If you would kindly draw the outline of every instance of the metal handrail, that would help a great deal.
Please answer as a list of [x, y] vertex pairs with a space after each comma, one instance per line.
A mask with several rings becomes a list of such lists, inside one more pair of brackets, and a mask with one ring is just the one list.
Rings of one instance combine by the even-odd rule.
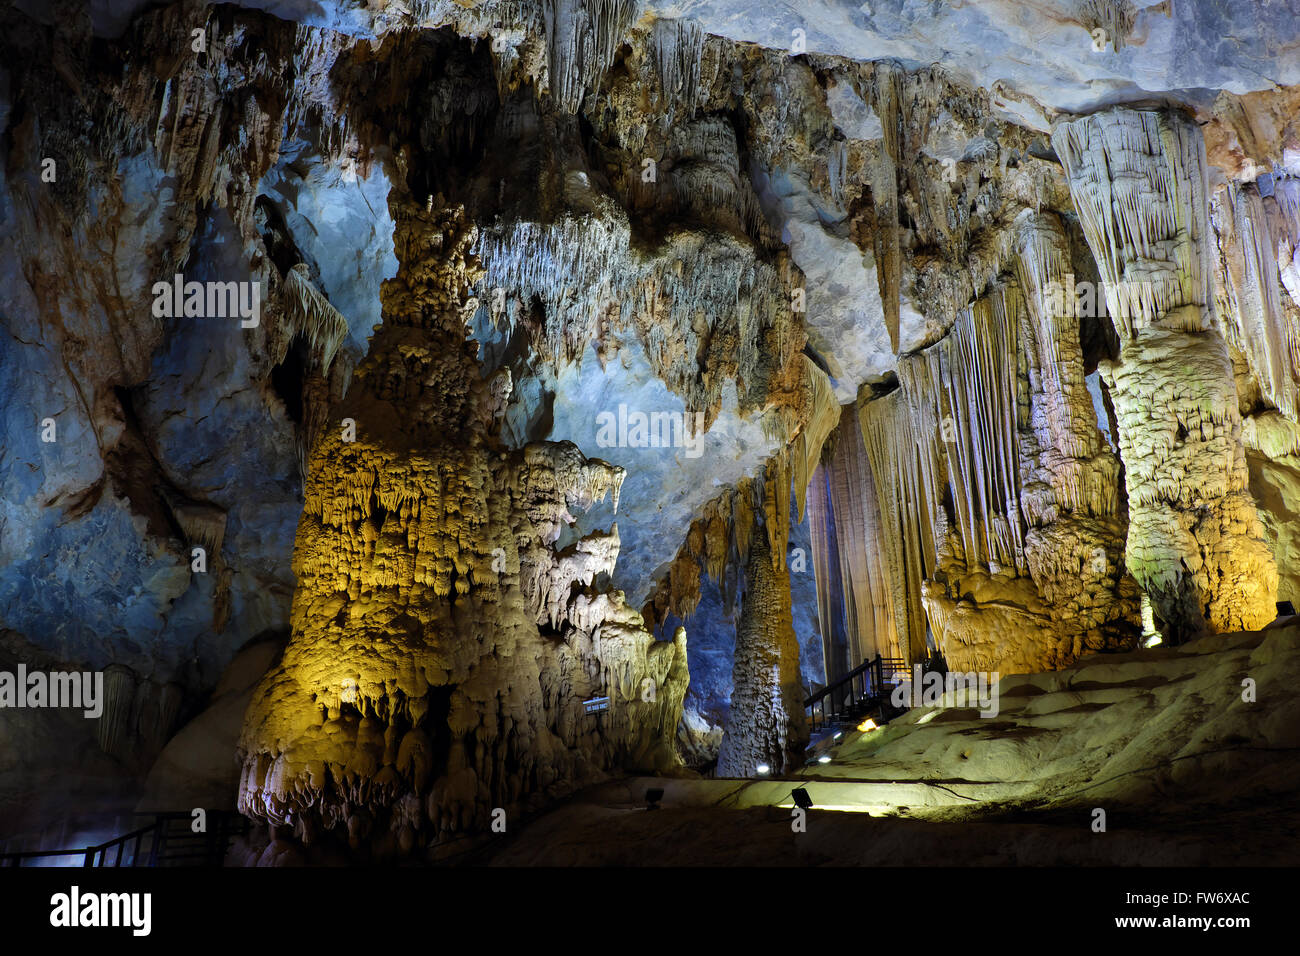
[[[96, 845], [60, 850], [28, 851], [0, 854], [0, 867], [9, 866], [21, 867], [24, 860], [43, 857], [80, 856], [83, 860], [82, 867], [122, 867], [125, 847], [134, 841], [127, 867], [158, 867], [160, 859], [177, 859], [201, 856], [210, 864], [219, 865], [229, 839], [247, 827], [247, 820], [239, 816], [242, 826], [234, 829], [229, 825], [232, 815], [217, 810], [208, 814], [210, 820], [215, 816], [216, 828], [200, 833], [180, 834], [169, 837], [175, 843], [190, 842], [183, 853], [165, 855], [168, 841], [167, 824], [177, 820], [192, 820], [192, 812], [173, 811], [153, 814], [155, 820], [150, 824]], [[142, 862], [141, 847], [145, 837], [150, 837], [147, 854]], [[192, 844], [197, 841], [204, 843], [201, 853], [195, 852]], [[107, 862], [113, 848], [116, 852], [112, 863]]]
[[830, 723], [832, 716], [838, 717], [853, 711], [863, 711], [874, 706], [879, 706], [885, 683], [885, 671], [889, 670], [891, 678], [899, 670], [905, 669], [907, 663], [901, 658], [884, 658], [878, 653], [874, 659], [868, 659], [854, 669], [805, 699], [804, 705], [810, 712], [813, 733]]

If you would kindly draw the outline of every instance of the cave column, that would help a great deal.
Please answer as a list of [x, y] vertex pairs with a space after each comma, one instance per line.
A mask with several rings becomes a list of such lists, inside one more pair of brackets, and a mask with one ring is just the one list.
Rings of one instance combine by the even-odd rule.
[[1101, 366], [1115, 405], [1131, 510], [1126, 552], [1127, 567], [1147, 593], [1159, 623], [1175, 640], [1202, 632], [1261, 628], [1275, 617], [1277, 572], [1249, 491], [1238, 398], [1227, 348], [1214, 320], [1205, 152], [1200, 130], [1192, 121], [1173, 111], [1140, 111], [1120, 108], [1057, 123], [1052, 141], [1065, 169], [1080, 222], [1104, 282], [1107, 307], [1122, 342], [1119, 360]]
[[781, 553], [774, 555], [764, 534], [754, 534], [745, 570], [746, 584], [737, 630], [730, 711], [718, 758], [718, 776], [743, 777], [757, 774], [759, 765], [766, 765], [775, 775], [798, 767], [808, 737], [799, 665], [799, 646], [793, 627], [788, 576]]

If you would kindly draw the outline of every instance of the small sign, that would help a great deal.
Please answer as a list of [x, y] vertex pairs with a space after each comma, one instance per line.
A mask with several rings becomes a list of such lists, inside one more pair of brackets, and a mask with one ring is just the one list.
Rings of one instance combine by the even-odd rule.
[[603, 712], [608, 710], [610, 701], [609, 697], [596, 697], [583, 702], [585, 713], [592, 714]]

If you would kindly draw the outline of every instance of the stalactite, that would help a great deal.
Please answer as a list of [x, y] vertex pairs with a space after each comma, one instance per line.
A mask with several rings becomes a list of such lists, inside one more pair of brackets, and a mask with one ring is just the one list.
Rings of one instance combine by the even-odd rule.
[[901, 389], [868, 402], [860, 406], [860, 427], [878, 495], [899, 648], [908, 661], [920, 661], [926, 656], [926, 620], [921, 598], [921, 583], [926, 577], [922, 539], [931, 533], [923, 524], [920, 507], [923, 491], [911, 410]]
[[849, 149], [849, 143], [841, 138], [830, 143], [827, 167], [827, 177], [831, 200], [837, 206], [843, 205], [846, 180], [848, 175]]
[[806, 496], [810, 476], [820, 458], [823, 444], [839, 424], [841, 412], [834, 390], [827, 375], [804, 355], [804, 361], [810, 393], [805, 405], [810, 411], [809, 416], [795, 439], [791, 454], [795, 498], [800, 520], [804, 517]]
[[[1119, 553], [1123, 527], [1116, 518], [1118, 463], [1099, 446], [1086, 387], [1077, 371], [1059, 368], [1051, 386], [1030, 370], [1023, 348], [1065, 367], [1078, 347], [1077, 323], [1043, 313], [1032, 318], [1017, 282], [999, 284], [960, 313], [948, 337], [898, 362], [899, 389], [861, 406], [861, 431], [884, 525], [881, 544], [888, 576], [878, 593], [890, 593], [899, 648], [913, 661], [927, 653], [926, 623], [953, 666], [987, 666], [1005, 658], [1024, 666], [1059, 666], [1088, 649], [1114, 646], [1136, 598], [1125, 590]], [[1029, 227], [1040, 235], [1025, 238], [1023, 273], [1039, 310], [1050, 307], [1041, 287], [1066, 266], [1059, 224], [1038, 221]], [[840, 497], [831, 493], [839, 537], [864, 538], [860, 530], [840, 527]], [[1043, 595], [1072, 610], [1067, 620], [1049, 617]], [[843, 567], [845, 577], [864, 577], [865, 558], [857, 557], [858, 568]], [[863, 617], [846, 594], [846, 617]], [[1067, 451], [1096, 452], [1076, 460]], [[1050, 414], [1057, 418], [1057, 432], [1046, 423]], [[1047, 387], [1056, 394], [1050, 409]]]
[[1021, 503], [1026, 522], [1035, 527], [1050, 523], [1063, 511], [1097, 516], [1114, 515], [1119, 503], [1118, 460], [1106, 449], [1096, 422], [1095, 409], [1085, 381], [1080, 326], [1068, 240], [1057, 215], [1026, 210], [1017, 220], [1015, 269], [1024, 297], [1020, 335], [1031, 389], [1030, 434], [1021, 433], [1026, 443], [1021, 456], [1022, 487]]
[[1089, 430], [1087, 421], [1078, 421], [1074, 400], [1083, 386], [1083, 360], [1079, 337], [1079, 324], [1070, 282], [1072, 273], [1069, 244], [1064, 230], [1055, 214], [1026, 210], [1017, 220], [1015, 269], [1019, 284], [1024, 293], [1027, 317], [1031, 320], [1033, 337], [1026, 345], [1032, 347], [1033, 367], [1042, 378], [1052, 442], [1064, 455], [1075, 458], [1088, 457], [1096, 452], [1095, 425]]
[[1300, 456], [1300, 425], [1276, 412], [1264, 412], [1246, 419], [1243, 423], [1243, 443], [1246, 448], [1257, 451], [1270, 460], [1275, 460], [1289, 456]]
[[1158, 326], [1183, 332], [1203, 332], [1212, 328], [1211, 263], [1207, 206], [1205, 146], [1196, 125], [1169, 112], [1117, 110], [1060, 123], [1053, 130], [1053, 144], [1065, 167], [1081, 225], [1096, 258], [1105, 286], [1108, 311], [1126, 342], [1144, 328]]
[[542, 564], [532, 567], [532, 573], [524, 580], [524, 590], [531, 600], [534, 617], [539, 624], [544, 622], [556, 630], [569, 621], [571, 596], [575, 583], [589, 589], [598, 575], [611, 575], [621, 546], [616, 523], [608, 533], [597, 532], [583, 537]]
[[227, 518], [226, 512], [218, 507], [191, 502], [175, 502], [170, 509], [186, 539], [187, 546], [199, 546], [205, 549], [210, 562], [220, 558], [226, 528]]
[[485, 230], [475, 251], [486, 265], [483, 289], [516, 290], [519, 299], [526, 302], [537, 296], [546, 306], [548, 317], [555, 316], [542, 330], [542, 339], [536, 343], [536, 351], [560, 365], [576, 359], [595, 336], [602, 306], [611, 302], [620, 304], [624, 321], [629, 317], [634, 298], [630, 287], [614, 272], [612, 265], [626, 258], [630, 234], [625, 218], [577, 217], [565, 216], [550, 224], [520, 221], [503, 230]]
[[900, 657], [898, 631], [894, 616], [895, 607], [882, 522], [882, 513], [856, 407], [850, 404], [844, 409], [837, 427], [834, 449], [825, 466], [828, 475], [830, 507], [833, 518], [838, 561], [837, 576], [842, 583], [842, 602], [848, 640], [849, 667], [878, 654], [888, 657]]
[[[330, 366], [338, 349], [348, 334], [348, 322], [312, 284], [306, 263], [298, 263], [286, 272], [282, 289], [283, 312], [289, 326], [284, 335], [285, 345], [296, 334], [302, 334], [307, 340], [313, 359], [322, 375], [328, 375]], [[281, 352], [277, 361], [283, 361], [284, 356]]]
[[892, 350], [898, 352], [901, 311], [902, 258], [900, 244], [897, 168], [901, 160], [903, 119], [901, 70], [890, 62], [875, 64], [872, 86], [872, 105], [882, 124], [884, 138], [880, 148], [874, 150], [868, 163], [868, 181], [871, 188], [875, 222], [873, 237], [879, 287]]
[[665, 122], [670, 121], [680, 106], [685, 117], [690, 118], [694, 113], [699, 95], [701, 62], [703, 57], [704, 33], [699, 23], [689, 19], [656, 19], [651, 32], [651, 48], [662, 94], [668, 106], [665, 115]]
[[99, 744], [105, 753], [120, 758], [127, 756], [129, 744], [128, 736], [134, 729], [134, 708], [137, 683], [134, 672], [124, 665], [113, 664], [105, 668], [104, 675], [102, 713], [97, 723], [96, 731]]
[[761, 235], [765, 226], [763, 214], [748, 178], [744, 176], [735, 129], [727, 118], [718, 116], [702, 116], [675, 123], [670, 131], [665, 160], [672, 195], [666, 197], [660, 188], [650, 195], [657, 214], [702, 223], [714, 223], [721, 227], [727, 225], [750, 236]]
[[[1041, 630], [1023, 645], [1036, 644], [1043, 663], [1070, 661], [1084, 649], [1095, 650], [1132, 642], [1123, 625], [1134, 621], [1136, 589], [1123, 564], [1125, 525], [1119, 516], [1120, 462], [1102, 440], [1092, 399], [1087, 389], [1068, 238], [1055, 214], [1027, 211], [1018, 217], [1016, 272], [1026, 301], [1020, 320], [1022, 367], [1022, 421], [1020, 426], [1021, 510], [1029, 527], [1025, 541], [1025, 563], [1039, 597], [1060, 613], [1054, 628]], [[933, 628], [936, 614], [944, 618], [943, 629], [947, 633], [951, 607], [935, 589], [927, 601]]]
[[552, 98], [560, 110], [570, 114], [578, 112], [585, 95], [592, 90], [612, 63], [618, 45], [636, 19], [638, 0], [545, 0], [542, 7], [547, 44], [549, 84]]
[[[1300, 179], [1289, 178], [1275, 181], [1274, 192], [1278, 213], [1275, 222], [1274, 234], [1277, 238], [1277, 261], [1281, 282], [1287, 291], [1296, 310], [1300, 312]], [[1293, 365], [1300, 366], [1300, 336], [1293, 336], [1291, 358]]]
[[[702, 569], [723, 588], [723, 600], [730, 605], [731, 596], [726, 591], [730, 565], [744, 567], [754, 535], [761, 534], [767, 538], [769, 555], [782, 566], [790, 534], [790, 494], [793, 489], [800, 519], [804, 516], [809, 475], [816, 467], [822, 446], [840, 418], [840, 409], [828, 376], [807, 357], [801, 358], [800, 399], [782, 415], [768, 416], [762, 421], [768, 437], [778, 444], [779, 450], [769, 457], [755, 477], [742, 479], [734, 489], [727, 489], [704, 505], [664, 576], [660, 577], [646, 603], [646, 613], [661, 624], [667, 612], [687, 621], [701, 600], [698, 578]], [[794, 362], [795, 355], [781, 360]]]
[[[1003, 568], [1023, 572], [1024, 521], [1021, 514], [1017, 433], [1017, 327], [1023, 300], [1016, 285], [1010, 283], [992, 291], [961, 314], [949, 336], [919, 354], [902, 358], [899, 363], [901, 390], [915, 420], [918, 461], [916, 480], [922, 490], [922, 520], [929, 518], [931, 541], [940, 541], [946, 524], [936, 507], [943, 497], [941, 485], [946, 471], [956, 509], [957, 529], [967, 571], [982, 567], [996, 573]], [[935, 549], [925, 549], [926, 565], [933, 568], [937, 562]]]
[[[693, 411], [704, 411], [707, 429], [721, 408], [723, 385], [729, 378], [739, 384], [742, 413], [768, 405], [770, 381], [787, 369], [803, 345], [802, 328], [791, 317], [783, 281], [777, 268], [755, 258], [753, 247], [733, 236], [676, 231], [652, 258], [633, 252], [627, 219], [610, 208], [608, 216], [563, 217], [548, 225], [519, 221], [505, 229], [485, 231], [475, 250], [487, 266], [481, 290], [508, 289], [521, 301], [539, 300], [544, 308], [543, 324], [533, 330], [535, 351], [559, 366], [577, 359], [600, 332], [603, 319], [612, 313], [621, 327], [636, 329], [655, 372]], [[775, 355], [759, 348], [764, 336], [775, 337], [780, 347]], [[704, 354], [710, 375], [702, 376], [699, 355]], [[708, 328], [700, 328], [698, 317], [708, 316]]]
[[809, 485], [807, 504], [812, 563], [815, 580], [819, 629], [823, 644], [823, 658], [827, 683], [832, 682], [848, 670], [849, 652], [845, 618], [846, 599], [832, 498], [829, 485], [829, 469], [819, 464], [814, 471]]
[[[919, 538], [923, 565], [931, 570], [937, 566], [940, 550], [950, 551], [948, 517], [940, 503], [944, 498], [943, 485], [950, 480], [948, 472], [949, 451], [946, 444], [956, 440], [952, 398], [946, 385], [947, 349], [943, 344], [946, 339], [928, 349], [900, 360], [898, 369], [901, 401], [907, 405], [911, 419], [911, 432], [916, 443], [915, 454], [916, 480], [921, 491], [913, 505], [924, 533]], [[960, 505], [967, 501], [963, 495], [959, 500], [959, 526], [967, 538], [974, 533], [974, 523], [969, 511], [960, 511]], [[972, 554], [972, 545], [958, 548], [961, 554]], [[963, 476], [957, 476], [954, 484], [961, 486]]]
[[[1271, 218], [1256, 186], [1227, 185], [1211, 207], [1221, 261], [1221, 272], [1226, 276], [1225, 307], [1219, 311], [1226, 338], [1236, 348], [1247, 355], [1262, 392], [1271, 405], [1295, 421], [1300, 421], [1300, 366], [1295, 359], [1300, 353], [1300, 328], [1283, 305], [1279, 249], [1289, 249], [1289, 236], [1274, 238]], [[1284, 269], [1291, 259], [1283, 253]]]
[[1137, 8], [1131, 0], [1077, 0], [1077, 14], [1084, 28], [1091, 33], [1097, 29], [1103, 30], [1103, 43], [1109, 43], [1115, 53], [1123, 49], [1133, 29], [1137, 14]]

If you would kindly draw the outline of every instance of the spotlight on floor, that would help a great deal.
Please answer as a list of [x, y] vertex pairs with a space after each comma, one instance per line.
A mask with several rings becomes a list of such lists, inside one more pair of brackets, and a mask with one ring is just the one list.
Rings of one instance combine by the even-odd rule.
[[805, 810], [811, 809], [813, 804], [806, 788], [801, 787], [792, 790], [791, 795], [798, 807]]
[[770, 769], [769, 765], [765, 764], [759, 764], [756, 768], [756, 773], [760, 775], [765, 775], [770, 773]]
[[664, 788], [651, 788], [646, 790], [645, 796], [647, 804], [646, 810], [654, 810], [661, 808], [657, 805], [662, 799], [664, 795]]

